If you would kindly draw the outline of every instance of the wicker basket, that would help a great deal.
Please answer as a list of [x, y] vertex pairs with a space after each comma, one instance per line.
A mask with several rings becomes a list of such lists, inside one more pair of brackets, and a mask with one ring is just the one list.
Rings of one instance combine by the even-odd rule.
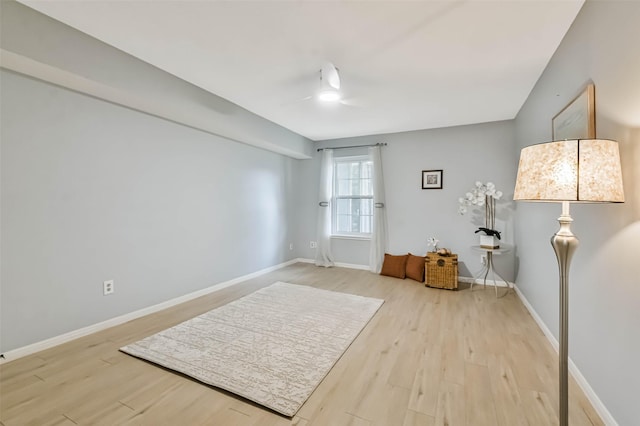
[[458, 289], [458, 256], [454, 254], [447, 256], [442, 256], [436, 253], [428, 253], [425, 261], [426, 275], [425, 286], [447, 289]]

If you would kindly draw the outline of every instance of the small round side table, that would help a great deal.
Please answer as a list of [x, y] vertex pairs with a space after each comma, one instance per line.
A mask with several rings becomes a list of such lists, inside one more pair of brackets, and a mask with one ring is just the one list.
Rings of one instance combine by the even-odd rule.
[[510, 251], [510, 248], [505, 247], [503, 248], [488, 248], [478, 245], [470, 246], [473, 250], [485, 253], [487, 257], [487, 261], [483, 268], [474, 278], [470, 287], [470, 291], [473, 291], [473, 285], [476, 279], [480, 277], [484, 274], [483, 281], [484, 288], [486, 289], [486, 282], [489, 274], [491, 271], [496, 297], [498, 297], [496, 275], [498, 276], [499, 280], [504, 282], [507, 288], [507, 292], [503, 296], [507, 294], [512, 287], [510, 286], [508, 281], [502, 277], [494, 267], [493, 258], [493, 254], [499, 255]]

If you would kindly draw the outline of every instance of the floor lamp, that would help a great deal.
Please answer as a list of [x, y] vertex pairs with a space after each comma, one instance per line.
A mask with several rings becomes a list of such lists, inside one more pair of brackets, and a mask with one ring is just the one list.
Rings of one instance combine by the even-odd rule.
[[585, 202], [589, 203], [608, 202], [624, 202], [621, 167], [617, 142], [609, 140], [589, 139], [557, 141], [529, 146], [522, 149], [520, 159], [514, 195], [514, 200], [531, 201], [562, 202], [562, 213], [558, 220], [560, 228], [550, 240], [555, 251], [559, 268], [559, 285], [560, 289], [559, 302], [559, 404], [560, 426], [568, 426], [568, 288], [569, 268], [572, 256], [578, 245], [578, 240], [570, 228], [572, 220], [569, 210], [570, 202]]

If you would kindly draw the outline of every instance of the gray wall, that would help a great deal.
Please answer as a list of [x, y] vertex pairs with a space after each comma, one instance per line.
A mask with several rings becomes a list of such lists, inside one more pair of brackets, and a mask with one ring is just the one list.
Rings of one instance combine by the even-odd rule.
[[[319, 147], [349, 146], [386, 142], [387, 146], [382, 148], [383, 168], [389, 231], [388, 252], [396, 254], [412, 253], [423, 254], [427, 251], [427, 239], [433, 235], [441, 241], [440, 245], [459, 254], [461, 276], [471, 276], [481, 268], [479, 253], [469, 247], [478, 244], [478, 237], [474, 232], [480, 225], [484, 226], [484, 209], [478, 214], [460, 216], [457, 212], [459, 198], [472, 188], [476, 180], [493, 181], [505, 194], [505, 200], [499, 203], [497, 226], [503, 233], [504, 244], [512, 245], [514, 240], [512, 198], [517, 164], [513, 160], [515, 153], [515, 130], [513, 121], [507, 121], [465, 126], [325, 141], [319, 143]], [[320, 157], [317, 152], [312, 162], [301, 162], [298, 173], [301, 184], [298, 188], [298, 204], [304, 213], [299, 215], [297, 241], [301, 257], [315, 258], [315, 250], [309, 248], [309, 241], [316, 239], [317, 196]], [[331, 244], [337, 262], [368, 265], [369, 242], [334, 238]], [[421, 190], [421, 171], [433, 169], [444, 169], [443, 190]], [[495, 257], [497, 267], [510, 281], [514, 276], [514, 251], [508, 254]], [[335, 156], [366, 154], [366, 149], [335, 150]]]
[[[294, 257], [288, 246], [292, 236], [288, 227], [293, 179], [293, 159], [233, 142], [1, 70], [2, 98], [1, 162], [2, 172], [2, 295], [1, 318], [2, 352], [86, 326], [286, 261]], [[115, 294], [102, 296], [102, 281], [115, 278]]]
[[[293, 230], [287, 225], [291, 219], [294, 159], [232, 141], [3, 70], [0, 74], [1, 91], [1, 200], [0, 353], [87, 326], [292, 259], [295, 253], [289, 250]], [[63, 32], [66, 42], [51, 48], [52, 57], [69, 58], [69, 64], [79, 57], [98, 59], [103, 54], [109, 59], [110, 73], [125, 81], [130, 70], [132, 78], [162, 83], [177, 102], [219, 105], [220, 99], [157, 70], [98, 42], [14, 3], [3, 3], [2, 43], [15, 49], [46, 44]], [[115, 294], [102, 296], [102, 281], [115, 279]], [[265, 123], [256, 123], [248, 116], [243, 120], [247, 127], [259, 128]], [[21, 24], [33, 31], [24, 33]], [[45, 22], [33, 27], [33, 20]]]
[[[587, 1], [517, 117], [516, 122], [517, 142], [519, 147], [551, 140], [551, 118], [572, 99], [589, 79], [594, 80], [596, 91], [596, 128], [598, 137], [617, 139], [620, 145], [627, 203], [614, 205], [572, 205], [573, 231], [580, 239], [580, 245], [572, 261], [570, 284], [569, 337], [570, 356], [619, 425], [640, 425], [640, 367], [637, 361], [640, 345], [640, 221], [640, 57], [638, 49], [640, 45], [640, 2], [603, 2]], [[548, 239], [558, 228], [556, 220], [560, 213], [559, 204], [518, 203], [516, 213], [516, 240], [520, 265], [517, 277], [518, 286], [552, 332], [558, 337], [558, 275], [556, 260]]]

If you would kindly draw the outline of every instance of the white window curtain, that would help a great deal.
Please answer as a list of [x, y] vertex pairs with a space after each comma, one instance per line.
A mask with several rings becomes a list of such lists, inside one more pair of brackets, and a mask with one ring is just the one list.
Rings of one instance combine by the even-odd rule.
[[331, 227], [331, 218], [333, 183], [334, 170], [333, 159], [333, 151], [329, 149], [322, 150], [322, 156], [320, 178], [318, 216], [317, 231], [317, 249], [315, 263], [318, 266], [330, 267], [334, 266], [334, 259], [332, 254], [330, 245]]
[[373, 221], [372, 233], [371, 237], [369, 263], [371, 272], [378, 273], [381, 271], [386, 248], [387, 236], [387, 222], [386, 213], [385, 196], [380, 146], [373, 146], [369, 148], [369, 155], [373, 164], [373, 190], [374, 198]]

